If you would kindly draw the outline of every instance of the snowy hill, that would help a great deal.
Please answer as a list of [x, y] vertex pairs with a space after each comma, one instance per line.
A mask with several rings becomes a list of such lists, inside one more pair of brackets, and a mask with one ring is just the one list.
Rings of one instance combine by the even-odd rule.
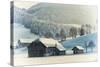
[[97, 33], [91, 33], [93, 34], [89, 34], [87, 35], [81, 36], [77, 38], [64, 41], [62, 43], [65, 48], [72, 48], [77, 45], [84, 46], [82, 47], [86, 46], [84, 44], [86, 40], [88, 42], [92, 40], [96, 45], [97, 43], [96, 44], [97, 38]]

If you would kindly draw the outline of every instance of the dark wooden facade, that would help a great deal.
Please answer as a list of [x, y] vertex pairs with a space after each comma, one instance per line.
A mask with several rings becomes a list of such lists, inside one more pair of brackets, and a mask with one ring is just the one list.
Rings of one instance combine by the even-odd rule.
[[49, 47], [47, 48], [46, 49], [46, 55], [44, 56], [54, 56], [61, 55], [65, 55], [65, 50], [61, 51], [59, 50], [55, 47]]
[[43, 43], [36, 41], [34, 42], [32, 42], [28, 47], [28, 56], [31, 57], [37, 57], [44, 56], [45, 52], [46, 53], [45, 49], [46, 50], [44, 45], [41, 44]]
[[57, 46], [53, 47], [55, 46], [47, 47], [41, 42], [42, 41], [37, 40], [33, 42], [28, 46], [28, 56], [31, 57], [37, 57], [50, 56], [54, 56], [61, 55], [65, 55], [65, 50], [61, 51], [57, 48], [55, 47]]
[[81, 49], [76, 46], [76, 47], [73, 48], [72, 51], [73, 49], [73, 54], [79, 54], [84, 53], [84, 49]]

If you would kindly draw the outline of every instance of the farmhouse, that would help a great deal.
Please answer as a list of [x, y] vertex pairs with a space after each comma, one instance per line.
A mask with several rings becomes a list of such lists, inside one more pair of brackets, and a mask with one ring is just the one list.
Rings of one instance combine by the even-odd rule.
[[31, 43], [28, 47], [28, 56], [31, 57], [37, 57], [50, 56], [61, 55], [65, 55], [65, 48], [57, 41], [51, 38], [40, 38], [36, 40]]
[[72, 51], [73, 49], [73, 54], [79, 54], [84, 53], [84, 48], [80, 46], [77, 46], [73, 47]]

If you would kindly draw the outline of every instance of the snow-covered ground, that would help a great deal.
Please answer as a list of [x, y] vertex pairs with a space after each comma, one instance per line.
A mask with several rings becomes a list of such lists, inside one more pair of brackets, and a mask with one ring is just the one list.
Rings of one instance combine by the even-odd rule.
[[[38, 37], [38, 36], [30, 32], [30, 29], [24, 27], [24, 25], [18, 23], [14, 23], [14, 43], [15, 43], [20, 39], [37, 39]], [[16, 43], [16, 45], [17, 45], [17, 44]]]
[[72, 55], [56, 56], [44, 57], [35, 57], [29, 58], [27, 54], [28, 53], [24, 54], [15, 54], [14, 57], [14, 65], [17, 66], [27, 65], [31, 65], [44, 64], [48, 64], [61, 63], [68, 63], [79, 62], [83, 62], [96, 61], [97, 59], [97, 54], [96, 53], [86, 54]]
[[[87, 41], [92, 40], [97, 41], [96, 38], [97, 40], [97, 35], [98, 34], [95, 33], [91, 34], [75, 38], [76, 39], [68, 38], [67, 39], [67, 40], [61, 44], [66, 48], [66, 55], [62, 56], [57, 56], [43, 57], [35, 57], [29, 58], [28, 56], [28, 52], [27, 47], [19, 48], [14, 49], [14, 64], [15, 66], [22, 65], [28, 65], [43, 64], [47, 64], [58, 63], [62, 63], [77, 62], [82, 62], [89, 61], [93, 61], [97, 60], [97, 55], [96, 53], [97, 51], [96, 52], [92, 53], [85, 54], [73, 55], [73, 54], [72, 50], [71, 50], [73, 46], [78, 45], [82, 45], [82, 46], [84, 45], [84, 41]], [[19, 24], [15, 24], [16, 26], [15, 25], [14, 35], [15, 39], [14, 37], [14, 45], [15, 47], [18, 46], [17, 41], [18, 39], [23, 38], [35, 38], [35, 39], [39, 37], [33, 34], [29, 32], [31, 31], [29, 29], [25, 29], [25, 28], [24, 26]], [[95, 50], [97, 50], [97, 49], [96, 47]], [[70, 46], [70, 50], [69, 48]], [[88, 50], [90, 50], [89, 48]], [[97, 43], [96, 44], [97, 46]]]

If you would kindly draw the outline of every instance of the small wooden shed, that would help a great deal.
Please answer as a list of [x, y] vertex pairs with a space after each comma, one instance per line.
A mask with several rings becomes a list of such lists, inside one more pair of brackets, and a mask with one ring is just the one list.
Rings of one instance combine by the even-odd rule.
[[81, 46], [77, 46], [73, 47], [72, 51], [73, 49], [73, 54], [79, 54], [84, 53], [84, 48]]
[[35, 40], [33, 39], [19, 39], [18, 42], [19, 47], [26, 47], [31, 43], [33, 43], [31, 42]]

